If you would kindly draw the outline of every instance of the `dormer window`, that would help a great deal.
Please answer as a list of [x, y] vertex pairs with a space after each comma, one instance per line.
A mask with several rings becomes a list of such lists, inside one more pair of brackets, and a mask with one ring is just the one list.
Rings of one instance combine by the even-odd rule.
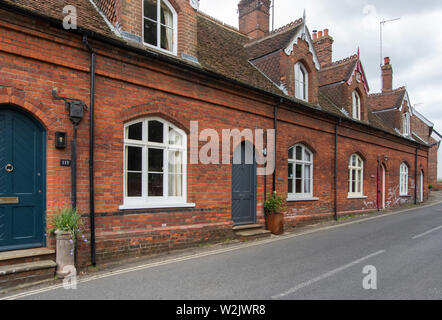
[[403, 114], [403, 135], [405, 136], [409, 136], [410, 134], [410, 117], [408, 113], [404, 113], [406, 114]]
[[143, 0], [143, 40], [145, 44], [176, 54], [177, 15], [175, 11], [168, 1], [164, 0]]
[[301, 100], [308, 101], [308, 73], [306, 69], [302, 63], [298, 62], [295, 66], [294, 73], [295, 71], [295, 97]]
[[352, 98], [352, 104], [353, 108], [352, 109], [352, 114], [353, 118], [357, 120], [361, 120], [361, 100], [359, 94], [355, 91], [353, 91]]

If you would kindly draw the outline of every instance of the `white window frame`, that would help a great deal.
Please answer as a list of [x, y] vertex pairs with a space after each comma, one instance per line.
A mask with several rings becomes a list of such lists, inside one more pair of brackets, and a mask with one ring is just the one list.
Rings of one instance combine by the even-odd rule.
[[[157, 117], [149, 117], [147, 118], [142, 118], [129, 122], [124, 125], [123, 168], [123, 189], [124, 203], [119, 209], [163, 208], [176, 207], [195, 207], [195, 204], [187, 203], [187, 134], [183, 131], [164, 119]], [[127, 155], [126, 148], [130, 146], [142, 148], [142, 193], [141, 197], [127, 197]], [[148, 197], [148, 148], [163, 149], [163, 197]], [[173, 197], [169, 196], [168, 180], [169, 176], [168, 160], [169, 156], [169, 151], [180, 151], [182, 154], [182, 196], [178, 197]], [[157, 121], [163, 123], [163, 143], [148, 142], [148, 125], [149, 121]], [[142, 141], [126, 139], [126, 132], [127, 128], [138, 123], [142, 123]], [[182, 138], [182, 145], [180, 146], [169, 144], [169, 128], [174, 129]]]
[[[351, 198], [359, 198], [364, 197], [364, 162], [362, 158], [358, 155], [354, 154], [350, 156], [348, 168], [349, 170], [349, 190], [348, 197]], [[355, 190], [352, 189], [352, 181], [355, 180]], [[355, 171], [356, 176], [354, 180], [353, 178], [353, 171]], [[355, 160], [356, 165], [352, 165], [354, 157], [356, 161]], [[358, 166], [358, 160], [360, 161], [361, 165], [362, 166]], [[361, 172], [360, 176], [361, 178], [359, 180], [359, 176], [358, 172]], [[358, 190], [358, 186], [360, 186], [360, 192], [356, 191]]]
[[352, 96], [352, 114], [353, 118], [357, 120], [361, 120], [361, 100], [360, 96], [357, 91], [353, 91]]
[[[303, 64], [302, 62], [297, 62], [295, 65], [294, 69], [295, 81], [295, 97], [301, 100], [308, 102], [309, 92], [308, 81], [309, 83], [309, 75], [307, 70]], [[302, 82], [300, 78], [303, 73], [305, 77]]]
[[[292, 193], [288, 192], [288, 201], [311, 200], [319, 200], [313, 197], [314, 175], [314, 155], [312, 151], [303, 144], [297, 144], [288, 149], [289, 151], [293, 149], [293, 158], [288, 160], [288, 165], [293, 164], [293, 175], [291, 178], [289, 175], [288, 180], [293, 180], [293, 189], [295, 192]], [[302, 165], [301, 176], [301, 183], [303, 190], [305, 187], [305, 166], [308, 165], [310, 166], [310, 172], [311, 176], [310, 181], [310, 192], [305, 193], [304, 189], [302, 193], [296, 193], [296, 170], [296, 165]], [[296, 148], [301, 146], [302, 150], [302, 160], [296, 160]], [[310, 161], [305, 159], [305, 152], [308, 152], [310, 155]]]
[[409, 168], [407, 164], [406, 163], [402, 163], [400, 167], [400, 196], [408, 196], [409, 191], [408, 186], [409, 172]]
[[402, 117], [403, 133], [404, 136], [409, 136], [410, 134], [410, 117], [408, 113], [404, 113]]
[[161, 2], [164, 2], [171, 11], [173, 15], [173, 50], [171, 51], [161, 48], [161, 27], [157, 27], [157, 40], [158, 42], [156, 46], [145, 42], [144, 39], [144, 23], [145, 19], [152, 21], [151, 19], [144, 16], [144, 0], [140, 0], [142, 1], [142, 40], [143, 44], [149, 47], [154, 48], [163, 52], [171, 54], [177, 55], [178, 41], [178, 18], [177, 14], [175, 10], [168, 0], [157, 0], [157, 26], [161, 26]]

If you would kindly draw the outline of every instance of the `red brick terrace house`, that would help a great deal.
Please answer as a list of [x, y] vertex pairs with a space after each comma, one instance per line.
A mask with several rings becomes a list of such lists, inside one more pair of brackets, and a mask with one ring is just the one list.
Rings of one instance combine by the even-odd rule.
[[[269, 0], [242, 0], [239, 4], [239, 31], [198, 11], [198, 1], [180, 0], [50, 0], [1, 0], [0, 5], [0, 132], [0, 183], [0, 198], [16, 199], [16, 203], [0, 202], [0, 265], [12, 264], [11, 257], [27, 259], [38, 252], [24, 249], [39, 248], [48, 255], [55, 246], [50, 224], [56, 204], [74, 203], [84, 219], [90, 241], [79, 246], [78, 265], [83, 266], [138, 255], [155, 253], [233, 237], [238, 226], [246, 229], [264, 225], [263, 201], [272, 189], [287, 198], [288, 210], [284, 218], [287, 229], [312, 221], [424, 201], [428, 195], [429, 175], [435, 164], [430, 150], [429, 121], [421, 119], [406, 99], [395, 113], [382, 110], [399, 106], [384, 102], [385, 93], [372, 96], [358, 55], [336, 62], [332, 61], [332, 40], [327, 31], [311, 34], [303, 18], [274, 31], [269, 31]], [[192, 163], [191, 121], [198, 121], [198, 134], [212, 128], [221, 136], [224, 129], [276, 130], [276, 170], [268, 175], [256, 175], [257, 164], [214, 164]], [[77, 127], [76, 158], [72, 155], [74, 134], [73, 119], [66, 108], [67, 102], [73, 107], [88, 105]], [[78, 28], [67, 30], [62, 25], [73, 11], [64, 10], [66, 4], [75, 6]], [[230, 154], [253, 148], [253, 140], [244, 141], [230, 146]], [[400, 113], [410, 113], [412, 128], [406, 136], [401, 126]], [[205, 146], [208, 140], [200, 136], [199, 147]]]

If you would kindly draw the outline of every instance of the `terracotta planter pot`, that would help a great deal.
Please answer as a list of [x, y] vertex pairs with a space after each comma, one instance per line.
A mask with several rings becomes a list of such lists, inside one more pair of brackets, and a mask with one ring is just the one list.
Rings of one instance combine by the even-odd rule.
[[76, 272], [75, 268], [74, 255], [74, 246], [71, 242], [70, 232], [58, 230], [55, 231], [56, 239], [56, 258], [57, 270], [56, 272], [58, 277], [63, 279], [64, 278], [73, 272]]
[[268, 228], [271, 232], [272, 234], [276, 235], [280, 235], [284, 233], [284, 217], [283, 213], [276, 213], [274, 214], [266, 214], [266, 220]]

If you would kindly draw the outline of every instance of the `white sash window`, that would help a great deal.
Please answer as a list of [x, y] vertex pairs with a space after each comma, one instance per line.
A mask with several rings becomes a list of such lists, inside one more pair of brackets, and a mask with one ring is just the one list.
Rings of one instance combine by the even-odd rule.
[[131, 122], [125, 125], [124, 154], [124, 206], [162, 205], [186, 204], [186, 186], [187, 138], [185, 132], [166, 121], [159, 118], [148, 118]]
[[363, 196], [363, 175], [364, 163], [362, 159], [357, 155], [355, 154], [350, 157], [349, 164], [349, 197], [354, 197]]
[[177, 48], [177, 15], [170, 3], [166, 0], [143, 0], [143, 40], [145, 44], [176, 54]]
[[302, 100], [307, 101], [308, 101], [308, 73], [306, 69], [302, 63], [300, 62], [299, 62], [295, 64], [294, 74], [295, 72], [295, 97]]

